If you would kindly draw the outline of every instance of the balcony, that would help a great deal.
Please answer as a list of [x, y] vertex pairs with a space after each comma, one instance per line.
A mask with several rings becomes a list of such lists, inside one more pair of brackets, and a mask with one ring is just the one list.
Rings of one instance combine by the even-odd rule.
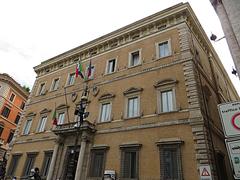
[[79, 122], [74, 122], [58, 125], [52, 130], [56, 135], [61, 135], [75, 133], [78, 131], [79, 132], [86, 131], [92, 133], [96, 132], [95, 125], [86, 120], [84, 120], [82, 125], [80, 127], [80, 122], [78, 121]]

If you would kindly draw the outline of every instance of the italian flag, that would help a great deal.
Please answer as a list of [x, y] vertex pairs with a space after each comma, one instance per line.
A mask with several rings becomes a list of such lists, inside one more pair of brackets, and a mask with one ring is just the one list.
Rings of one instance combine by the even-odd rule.
[[82, 79], [84, 79], [83, 72], [83, 68], [81, 62], [78, 62], [76, 65], [76, 77], [78, 77], [80, 75]]
[[57, 125], [57, 120], [56, 113], [56, 109], [53, 114], [52, 122], [53, 120], [52, 124], [53, 122], [53, 125]]

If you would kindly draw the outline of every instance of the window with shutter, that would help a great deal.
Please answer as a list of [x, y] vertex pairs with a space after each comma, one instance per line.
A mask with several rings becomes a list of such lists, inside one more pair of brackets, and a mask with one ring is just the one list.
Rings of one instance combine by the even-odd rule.
[[139, 175], [138, 176], [139, 168], [139, 150], [141, 146], [142, 145], [136, 145], [131, 147], [131, 144], [129, 147], [125, 146], [126, 147], [120, 147], [122, 151], [121, 154], [121, 171], [120, 176], [121, 174], [121, 179], [132, 179], [130, 180], [138, 179]]
[[51, 162], [53, 152], [51, 151], [47, 152], [45, 152], [44, 161], [43, 162], [41, 175], [44, 177], [47, 177], [48, 172]]
[[104, 168], [105, 166], [104, 167], [105, 161], [105, 157], [106, 151], [103, 149], [95, 149], [91, 151], [91, 160], [89, 175], [91, 177], [103, 177]]
[[161, 176], [160, 174], [160, 179], [165, 180], [182, 180], [182, 174], [181, 161], [180, 144], [164, 144], [159, 146], [160, 150], [160, 170]]
[[14, 175], [17, 167], [18, 165], [19, 160], [21, 156], [21, 154], [14, 154], [16, 155], [12, 155], [12, 157], [11, 162], [8, 169], [7, 175], [10, 176]]
[[29, 154], [27, 154], [27, 158], [25, 162], [25, 165], [23, 173], [24, 176], [28, 176], [29, 175], [31, 170], [34, 166], [35, 159], [37, 154], [35, 153], [31, 154], [33, 153]]

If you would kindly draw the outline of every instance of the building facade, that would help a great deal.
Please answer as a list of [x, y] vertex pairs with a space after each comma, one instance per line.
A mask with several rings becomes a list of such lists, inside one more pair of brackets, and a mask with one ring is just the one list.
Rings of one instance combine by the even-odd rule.
[[240, 22], [239, 18], [240, 14], [240, 4], [238, 0], [210, 0], [220, 20], [222, 27], [224, 33], [229, 47], [230, 52], [232, 56], [236, 69], [239, 79], [240, 77]]
[[8, 149], [9, 145], [13, 137], [15, 131], [20, 119], [22, 113], [25, 106], [26, 101], [28, 97], [29, 93], [24, 90], [16, 81], [7, 74], [0, 74], [0, 138], [1, 142], [0, 151], [0, 158], [1, 160], [4, 154]]
[[[233, 179], [225, 146], [223, 133], [217, 109], [217, 104], [224, 102], [240, 100], [237, 93], [212, 46], [195, 15], [188, 3], [181, 3], [133, 23], [113, 32], [43, 62], [34, 68], [37, 75], [33, 88], [22, 119], [10, 154], [7, 173], [8, 177], [27, 178], [32, 168], [36, 167], [40, 168], [41, 175], [44, 179], [53, 180], [59, 179], [70, 180], [101, 179], [106, 169], [115, 172], [117, 179], [139, 179], [143, 180], [174, 179], [199, 179], [199, 166], [204, 165], [210, 165], [213, 179]], [[89, 113], [81, 125], [78, 108], [84, 106]], [[81, 62], [82, 74], [85, 74], [85, 78], [75, 77], [76, 67], [77, 62]], [[58, 124], [53, 126], [56, 113]], [[84, 105], [82, 99], [86, 100]]]

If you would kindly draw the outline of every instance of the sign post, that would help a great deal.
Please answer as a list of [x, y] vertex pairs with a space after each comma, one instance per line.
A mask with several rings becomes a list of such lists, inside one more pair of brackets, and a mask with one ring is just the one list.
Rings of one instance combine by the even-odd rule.
[[226, 140], [227, 148], [230, 160], [231, 160], [231, 163], [234, 171], [234, 175], [235, 179], [240, 179], [240, 140], [238, 140], [230, 141]]
[[218, 105], [218, 108], [222, 123], [224, 131], [224, 134], [226, 138], [234, 137], [239, 136], [240, 136], [240, 102], [235, 102], [231, 103], [227, 103]]
[[240, 179], [240, 102], [233, 102], [229, 103], [219, 104], [218, 107], [219, 113], [221, 120], [224, 132], [226, 145], [227, 146], [228, 154], [234, 174], [235, 179]]

